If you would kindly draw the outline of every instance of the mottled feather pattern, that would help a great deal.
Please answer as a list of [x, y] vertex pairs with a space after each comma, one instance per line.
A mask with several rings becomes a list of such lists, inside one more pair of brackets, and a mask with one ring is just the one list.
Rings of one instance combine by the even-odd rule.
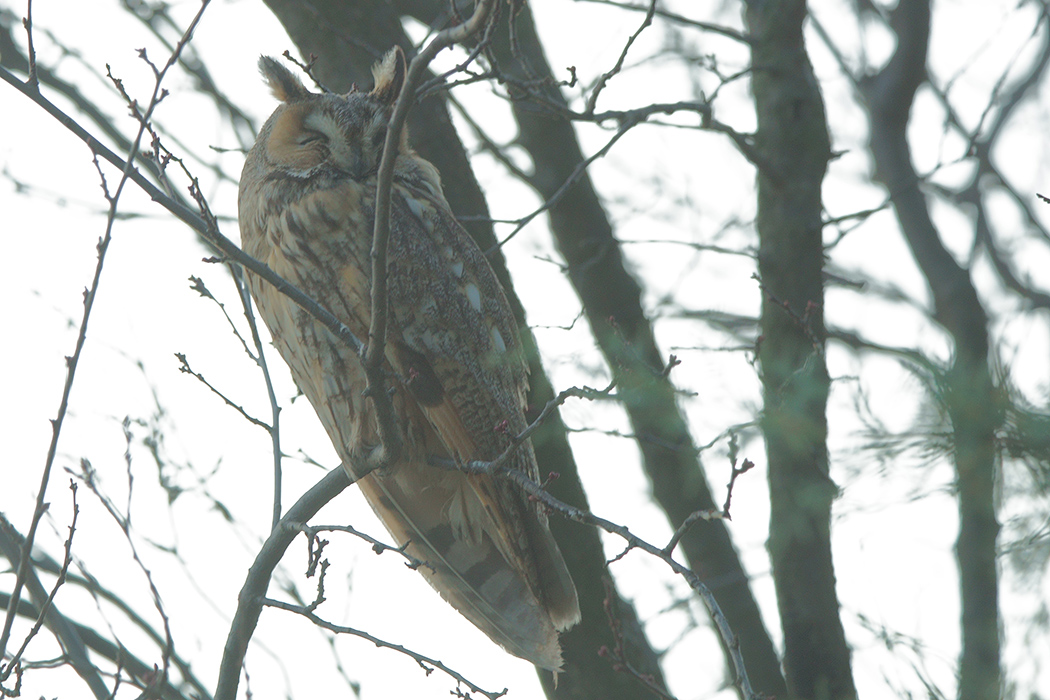
[[[561, 666], [557, 631], [571, 627], [579, 618], [575, 588], [547, 526], [545, 512], [508, 482], [432, 466], [428, 459], [491, 460], [499, 456], [525, 427], [526, 366], [510, 306], [486, 259], [448, 209], [436, 169], [411, 151], [403, 134], [395, 167], [388, 266], [389, 322], [386, 357], [396, 416], [406, 441], [400, 463], [358, 481], [364, 495], [398, 543], [410, 542], [409, 552], [430, 564], [420, 570], [447, 601], [504, 648], [547, 669]], [[397, 49], [375, 69], [377, 88], [370, 93], [315, 95], [272, 58], [259, 63], [275, 95], [284, 103], [266, 123], [246, 162], [238, 201], [244, 249], [327, 308], [359, 338], [367, 339], [370, 317], [371, 245], [378, 164], [390, 111], [404, 74], [404, 58]], [[365, 377], [353, 351], [270, 285], [250, 275], [248, 285], [263, 319], [301, 391], [309, 399], [348, 470], [379, 443], [373, 407], [364, 396]], [[527, 441], [512, 453], [508, 465], [539, 478], [531, 445]]]
[[[394, 326], [399, 327], [407, 344], [426, 358], [442, 380], [447, 400], [435, 406], [424, 406], [425, 414], [446, 430], [439, 430], [450, 453], [460, 460], [498, 458], [525, 427], [523, 411], [526, 367], [504, 293], [474, 243], [438, 203], [407, 198], [402, 187], [395, 186], [395, 193], [403, 196], [392, 212], [392, 229], [412, 230], [396, 221], [407, 213], [418, 220], [429, 235], [391, 239], [390, 302]], [[469, 477], [484, 505], [504, 524], [495, 543], [512, 563], [530, 546], [524, 524], [529, 517], [543, 517], [537, 505], [529, 503], [515, 485], [478, 476]], [[509, 459], [509, 465], [539, 478], [531, 444], [525, 444]], [[434, 276], [427, 271], [441, 265], [445, 256], [466, 262], [462, 275]], [[535, 572], [525, 567], [521, 572], [539, 586]], [[506, 340], [499, 347], [494, 341], [494, 331]], [[489, 390], [481, 393], [475, 389], [482, 381]]]

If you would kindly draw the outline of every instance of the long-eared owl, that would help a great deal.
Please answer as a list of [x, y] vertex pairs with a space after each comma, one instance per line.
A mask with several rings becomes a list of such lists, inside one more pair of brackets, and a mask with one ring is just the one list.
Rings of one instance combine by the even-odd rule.
[[[519, 336], [506, 297], [484, 255], [451, 213], [434, 166], [414, 153], [403, 133], [398, 146], [392, 192], [388, 264], [389, 320], [385, 357], [405, 448], [398, 464], [358, 481], [364, 496], [398, 543], [427, 564], [419, 570], [450, 604], [503, 648], [544, 668], [557, 669], [562, 665], [558, 633], [579, 621], [578, 597], [562, 556], [549, 531], [545, 512], [509, 482], [429, 465], [428, 457], [459, 461], [495, 459], [524, 428], [527, 376]], [[371, 315], [371, 248], [378, 168], [392, 110], [407, 70], [403, 53], [397, 47], [373, 68], [375, 89], [339, 95], [311, 93], [293, 73], [270, 57], [260, 59], [260, 70], [280, 105], [267, 121], [247, 157], [240, 182], [239, 219], [243, 249], [308, 294], [348, 326], [358, 338], [366, 339]], [[348, 468], [379, 444], [374, 408], [364, 394], [366, 380], [357, 354], [283, 294], [252, 274], [248, 286], [276, 346]], [[530, 444], [516, 449], [509, 465], [537, 479], [539, 470]]]

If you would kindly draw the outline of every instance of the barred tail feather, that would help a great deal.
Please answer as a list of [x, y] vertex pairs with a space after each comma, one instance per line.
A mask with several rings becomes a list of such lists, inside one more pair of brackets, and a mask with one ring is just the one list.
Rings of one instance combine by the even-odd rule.
[[546, 524], [538, 521], [531, 521], [526, 524], [527, 531], [533, 554], [546, 610], [555, 629], [560, 632], [568, 630], [580, 621], [581, 616], [576, 589], [561, 552]]
[[[476, 527], [488, 518], [462, 473], [442, 471], [426, 464], [398, 464], [387, 476], [370, 475], [358, 482], [369, 503], [399, 544], [410, 541], [409, 553], [427, 563], [418, 569], [444, 599], [505, 650], [540, 667], [556, 671], [562, 664], [556, 624], [543, 601], [538, 600], [525, 577], [505, 559], [490, 535], [488, 527]], [[465, 521], [451, 515], [461, 509], [469, 509], [471, 518]]]

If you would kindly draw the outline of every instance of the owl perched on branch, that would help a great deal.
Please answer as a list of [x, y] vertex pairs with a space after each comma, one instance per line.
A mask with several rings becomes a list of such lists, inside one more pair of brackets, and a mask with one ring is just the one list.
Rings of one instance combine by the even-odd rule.
[[[369, 503], [399, 544], [410, 543], [407, 551], [428, 564], [419, 570], [449, 603], [506, 650], [549, 670], [562, 664], [557, 634], [579, 621], [577, 594], [561, 554], [548, 529], [545, 512], [509, 482], [428, 465], [429, 456], [461, 462], [496, 459], [525, 427], [526, 366], [510, 306], [487, 260], [450, 211], [434, 166], [414, 153], [402, 133], [395, 162], [388, 257], [389, 321], [385, 357], [397, 420], [406, 444], [398, 464], [357, 482]], [[405, 56], [397, 47], [373, 68], [375, 89], [343, 95], [312, 93], [285, 67], [267, 56], [260, 60], [260, 70], [280, 105], [266, 123], [246, 160], [238, 192], [242, 247], [337, 316], [360, 339], [367, 338], [371, 312], [371, 250], [377, 175], [389, 119], [406, 74]], [[345, 468], [358, 464], [379, 444], [374, 406], [364, 394], [366, 379], [357, 354], [270, 284], [249, 274], [249, 289], [278, 349], [330, 436]], [[531, 445], [525, 442], [507, 463], [537, 480], [539, 471]]]

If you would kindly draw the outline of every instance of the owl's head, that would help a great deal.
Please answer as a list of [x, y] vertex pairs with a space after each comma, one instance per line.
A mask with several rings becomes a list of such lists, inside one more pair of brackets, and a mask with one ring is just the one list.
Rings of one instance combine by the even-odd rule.
[[[307, 89], [295, 74], [275, 59], [264, 56], [259, 61], [260, 71], [275, 97], [282, 103], [265, 124], [249, 157], [263, 157], [266, 170], [305, 180], [320, 175], [347, 176], [359, 181], [375, 174], [382, 156], [388, 123], [406, 73], [405, 57], [400, 47], [394, 47], [372, 70], [376, 85], [371, 92], [360, 92], [355, 89], [344, 95], [330, 93], [318, 94]], [[409, 153], [406, 131], [402, 130], [399, 153]]]

